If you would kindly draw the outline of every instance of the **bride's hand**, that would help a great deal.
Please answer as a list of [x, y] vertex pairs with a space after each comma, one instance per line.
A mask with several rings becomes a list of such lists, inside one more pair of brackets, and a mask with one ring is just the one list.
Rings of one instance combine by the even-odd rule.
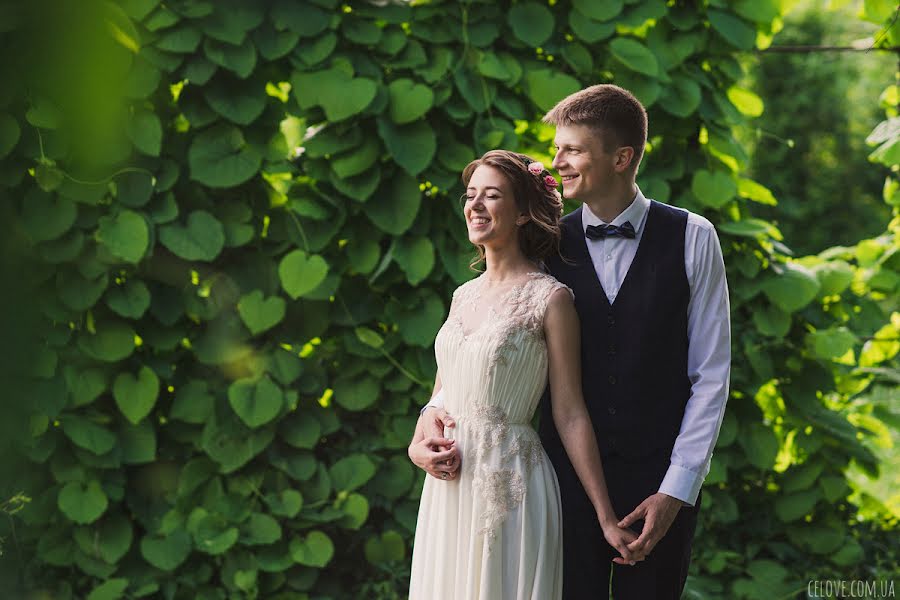
[[460, 466], [459, 453], [454, 440], [441, 437], [426, 437], [420, 441], [411, 444], [408, 448], [408, 455], [412, 462], [435, 478], [446, 481], [455, 479]]
[[601, 520], [600, 524], [605, 538], [608, 543], [619, 552], [621, 556], [613, 558], [613, 562], [623, 565], [634, 565], [638, 561], [643, 560], [644, 556], [639, 556], [628, 548], [628, 544], [637, 539], [637, 535], [629, 529], [620, 527], [616, 521], [605, 522]]

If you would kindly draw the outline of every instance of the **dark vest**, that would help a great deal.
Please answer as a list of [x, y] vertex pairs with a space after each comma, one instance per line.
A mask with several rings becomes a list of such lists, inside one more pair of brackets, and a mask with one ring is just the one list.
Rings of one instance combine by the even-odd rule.
[[[601, 454], [604, 458], [616, 455], [637, 459], [654, 455], [664, 459], [666, 465], [679, 430], [691, 387], [687, 372], [688, 339], [687, 314], [690, 292], [685, 270], [684, 253], [687, 212], [652, 200], [640, 244], [614, 303], [610, 304], [597, 276], [587, 248], [582, 226], [582, 207], [561, 219], [561, 254], [570, 264], [556, 257], [546, 262], [551, 274], [573, 289], [581, 327], [582, 378], [583, 394], [596, 434]], [[545, 448], [555, 464], [568, 461], [553, 422], [549, 389], [542, 402], [540, 432]]]

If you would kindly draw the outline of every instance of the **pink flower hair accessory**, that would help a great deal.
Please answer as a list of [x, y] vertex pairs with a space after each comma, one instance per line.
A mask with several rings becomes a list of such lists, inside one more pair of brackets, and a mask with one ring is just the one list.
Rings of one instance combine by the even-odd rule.
[[530, 173], [534, 175], [540, 175], [544, 171], [544, 167], [542, 163], [537, 161], [535, 161], [528, 164], [527, 167]]
[[552, 191], [556, 190], [559, 184], [554, 176], [548, 174], [548, 175], [544, 176], [543, 181], [544, 185], [548, 191]]

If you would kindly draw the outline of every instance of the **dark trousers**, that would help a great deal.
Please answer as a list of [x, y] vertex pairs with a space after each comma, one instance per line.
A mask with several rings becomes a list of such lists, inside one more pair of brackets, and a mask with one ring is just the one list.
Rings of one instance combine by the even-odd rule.
[[[694, 507], [682, 507], [668, 531], [645, 559], [633, 566], [615, 564], [610, 561], [619, 553], [606, 543], [594, 511], [570, 466], [568, 471], [561, 469], [560, 483], [563, 499], [564, 586], [563, 600], [594, 600], [610, 598], [610, 588], [613, 600], [679, 600], [684, 587], [690, 563], [693, 536], [696, 528], [700, 497]], [[640, 459], [628, 459], [617, 456], [603, 458], [603, 464], [611, 499], [618, 518], [623, 518], [646, 498], [656, 492], [669, 464], [667, 456], [658, 455]], [[632, 528], [636, 533], [640, 532], [643, 522], [638, 522]]]

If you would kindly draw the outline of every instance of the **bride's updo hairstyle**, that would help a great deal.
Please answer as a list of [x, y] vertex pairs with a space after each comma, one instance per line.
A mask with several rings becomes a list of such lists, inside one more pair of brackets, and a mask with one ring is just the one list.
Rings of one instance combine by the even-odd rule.
[[[486, 165], [498, 169], [505, 177], [510, 184], [517, 208], [523, 214], [529, 217], [528, 221], [518, 228], [518, 243], [524, 255], [531, 261], [541, 263], [550, 255], [559, 253], [560, 233], [559, 221], [562, 215], [563, 205], [562, 199], [557, 187], [558, 183], [540, 162], [535, 161], [526, 155], [504, 150], [492, 150], [467, 165], [462, 174], [463, 185], [467, 187], [474, 172], [479, 166]], [[470, 266], [473, 268], [485, 258], [483, 246], [477, 245], [478, 254]], [[465, 193], [461, 199], [465, 203]]]

